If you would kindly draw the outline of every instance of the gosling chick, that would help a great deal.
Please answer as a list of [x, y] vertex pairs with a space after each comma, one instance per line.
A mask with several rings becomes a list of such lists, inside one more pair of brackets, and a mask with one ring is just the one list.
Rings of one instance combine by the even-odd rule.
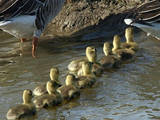
[[82, 65], [82, 74], [83, 72], [82, 76], [78, 77], [77, 80], [77, 85], [81, 90], [81, 88], [85, 88], [93, 86], [96, 81], [95, 76], [91, 71], [92, 67], [92, 65], [88, 62], [83, 62]]
[[110, 43], [109, 42], [105, 42], [103, 47], [103, 51], [105, 55], [105, 56], [100, 59], [100, 64], [102, 65], [103, 69], [107, 70], [106, 69], [114, 68], [118, 68], [119, 67], [121, 63], [119, 58], [112, 54], [111, 48], [110, 47]]
[[48, 94], [45, 94], [41, 96], [37, 96], [34, 100], [35, 101], [33, 101], [37, 109], [38, 108], [43, 108], [52, 107], [57, 105], [61, 103], [62, 101], [62, 97], [61, 96], [56, 90], [53, 83], [54, 82], [48, 81], [46, 85], [46, 87]]
[[71, 66], [77, 70], [75, 71], [77, 76], [81, 76], [82, 74], [82, 63], [84, 62], [88, 62], [92, 63], [92, 72], [93, 72], [98, 76], [99, 76], [103, 73], [103, 69], [100, 63], [97, 62], [97, 53], [96, 48], [92, 46], [88, 46], [86, 49], [86, 58], [88, 59], [82, 59], [79, 61], [80, 60], [72, 61], [70, 65], [67, 67], [71, 67]]
[[130, 49], [136, 52], [139, 48], [137, 43], [135, 42], [134, 41], [133, 36], [134, 38], [133, 28], [129, 27], [130, 28], [126, 28], [125, 33], [126, 42], [121, 44], [121, 47], [124, 48]]
[[120, 48], [121, 43], [120, 42], [120, 37], [117, 35], [114, 36], [113, 44], [112, 53], [116, 55], [120, 58], [120, 60], [124, 61], [127, 60], [132, 59], [135, 54], [135, 52], [133, 50], [129, 49], [124, 49]]
[[82, 58], [75, 60], [71, 61], [69, 65], [68, 66], [68, 70], [71, 72], [77, 72], [82, 66], [82, 64], [84, 61], [93, 62], [91, 63], [95, 62], [97, 56], [96, 55], [96, 51], [95, 47], [90, 46], [86, 48], [86, 58]]
[[57, 89], [57, 92], [59, 92], [64, 100], [70, 100], [79, 96], [80, 96], [80, 90], [76, 87], [75, 80], [75, 76], [72, 74], [68, 74], [66, 77], [65, 84], [67, 85], [64, 85]]
[[[56, 89], [61, 86], [62, 86], [58, 78], [59, 76], [59, 72], [58, 68], [54, 67], [55, 68], [51, 68], [50, 71], [50, 77], [51, 81], [54, 85], [55, 89]], [[36, 96], [40, 96], [48, 93], [46, 89], [46, 84], [43, 85], [39, 86], [38, 86], [33, 90], [33, 94]]]
[[34, 116], [36, 114], [36, 110], [33, 104], [32, 103], [32, 91], [27, 89], [28, 90], [24, 90], [23, 95], [23, 104], [20, 104], [14, 107], [10, 108], [6, 115], [6, 118], [10, 120], [16, 120], [14, 119], [18, 120], [16, 119], [20, 120], [18, 119]]

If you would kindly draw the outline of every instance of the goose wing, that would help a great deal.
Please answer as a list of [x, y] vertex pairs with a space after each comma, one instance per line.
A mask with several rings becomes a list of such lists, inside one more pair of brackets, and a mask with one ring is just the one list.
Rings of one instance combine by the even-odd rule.
[[36, 14], [36, 19], [35, 23], [38, 30], [42, 32], [46, 25], [58, 14], [62, 7], [65, 0], [45, 0], [44, 5], [39, 8]]
[[12, 17], [22, 15], [35, 15], [37, 10], [38, 10], [38, 8], [44, 4], [45, 0], [0, 0], [0, 19], [1, 21], [4, 20], [10, 19]]
[[160, 0], [153, 0], [151, 1], [150, 1], [146, 3], [143, 4], [137, 8], [136, 17], [136, 21], [147, 22], [147, 23], [160, 22]]

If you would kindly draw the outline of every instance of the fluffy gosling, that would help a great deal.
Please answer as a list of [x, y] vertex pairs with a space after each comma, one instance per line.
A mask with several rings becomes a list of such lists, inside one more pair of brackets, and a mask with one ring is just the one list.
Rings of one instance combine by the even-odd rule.
[[70, 100], [79, 96], [80, 96], [80, 90], [76, 87], [75, 82], [75, 76], [72, 74], [68, 74], [66, 77], [65, 83], [66, 84], [57, 89], [57, 92], [59, 92], [64, 100]]
[[37, 96], [34, 100], [33, 103], [35, 104], [36, 108], [43, 108], [52, 107], [57, 105], [61, 103], [62, 101], [62, 97], [61, 96], [56, 90], [53, 83], [54, 82], [48, 81], [46, 85], [46, 87], [48, 94], [45, 94], [41, 96]]
[[72, 72], [77, 72], [82, 66], [82, 64], [84, 61], [93, 62], [91, 63], [95, 62], [97, 56], [96, 55], [96, 49], [94, 47], [90, 46], [86, 48], [86, 58], [82, 58], [75, 60], [71, 61], [69, 65], [68, 66], [68, 70]]
[[33, 104], [32, 103], [32, 91], [27, 89], [28, 90], [24, 90], [23, 95], [23, 104], [20, 104], [14, 107], [10, 108], [6, 115], [6, 118], [9, 120], [16, 120], [18, 119], [30, 117], [35, 115], [36, 114], [36, 110]]
[[129, 27], [127, 29], [126, 27], [125, 34], [126, 42], [121, 44], [121, 47], [124, 48], [130, 49], [135, 51], [139, 50], [137, 49], [139, 48], [137, 43], [135, 42], [134, 41], [134, 37], [133, 28]]
[[114, 36], [113, 44], [112, 53], [118, 56], [120, 59], [121, 60], [123, 61], [131, 59], [134, 57], [135, 53], [133, 50], [129, 49], [124, 49], [120, 48], [121, 43], [120, 42], [120, 37], [117, 35]]
[[[51, 81], [53, 84], [55, 88], [56, 89], [61, 86], [62, 86], [58, 78], [59, 76], [59, 72], [58, 68], [54, 67], [55, 68], [51, 68], [50, 71], [50, 77]], [[43, 85], [39, 86], [38, 86], [33, 90], [33, 94], [36, 96], [40, 96], [48, 93], [46, 89], [46, 84]]]
[[119, 58], [112, 54], [111, 48], [110, 47], [110, 43], [109, 42], [105, 42], [103, 47], [103, 51], [105, 55], [106, 56], [103, 56], [100, 60], [100, 64], [102, 65], [103, 69], [107, 70], [106, 69], [114, 68], [118, 68], [119, 67], [121, 63]]
[[78, 77], [77, 80], [77, 85], [80, 89], [83, 88], [92, 87], [95, 83], [96, 81], [95, 76], [91, 71], [92, 67], [90, 63], [88, 62], [83, 62], [82, 65], [82, 74], [83, 72], [82, 76]]

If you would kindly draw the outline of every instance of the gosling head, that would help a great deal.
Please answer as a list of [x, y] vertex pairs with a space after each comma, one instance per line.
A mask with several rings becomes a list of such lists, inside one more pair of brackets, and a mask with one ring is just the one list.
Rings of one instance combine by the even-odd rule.
[[90, 46], [86, 48], [86, 56], [89, 62], [96, 62], [97, 56], [96, 52], [96, 48], [92, 46]]
[[82, 65], [82, 71], [84, 76], [91, 74], [91, 64], [88, 62], [83, 62]]
[[74, 84], [75, 76], [72, 74], [68, 74], [66, 77], [65, 83], [67, 84], [65, 85], [73, 85]]
[[129, 27], [127, 29], [126, 27], [125, 33], [126, 43], [134, 42], [133, 39], [133, 28]]
[[111, 50], [115, 50], [120, 48], [120, 37], [117, 35], [115, 35], [113, 41], [113, 49]]
[[28, 104], [31, 103], [32, 97], [33, 97], [32, 92], [31, 90], [27, 89], [25, 91], [24, 89], [23, 96], [23, 102], [24, 104]]
[[105, 42], [103, 47], [103, 51], [106, 56], [107, 56], [111, 53], [110, 44], [109, 42]]
[[57, 81], [58, 83], [59, 71], [57, 67], [54, 67], [50, 69], [50, 79], [54, 81]]
[[49, 95], [50, 94], [54, 94], [56, 92], [56, 88], [55, 90], [53, 83], [54, 82], [48, 81], [46, 85], [46, 89]]

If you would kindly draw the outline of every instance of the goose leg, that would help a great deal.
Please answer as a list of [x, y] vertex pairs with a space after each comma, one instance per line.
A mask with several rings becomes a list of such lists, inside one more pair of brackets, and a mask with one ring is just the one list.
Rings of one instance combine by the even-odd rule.
[[21, 38], [20, 41], [20, 49], [21, 51], [20, 56], [23, 55], [23, 44], [25, 40], [26, 42], [26, 39], [25, 38]]
[[24, 38], [22, 38], [20, 39], [21, 43], [25, 42], [27, 40]]
[[33, 37], [32, 42], [32, 57], [34, 57], [35, 59], [36, 55], [36, 51], [38, 44], [38, 38], [37, 37]]

